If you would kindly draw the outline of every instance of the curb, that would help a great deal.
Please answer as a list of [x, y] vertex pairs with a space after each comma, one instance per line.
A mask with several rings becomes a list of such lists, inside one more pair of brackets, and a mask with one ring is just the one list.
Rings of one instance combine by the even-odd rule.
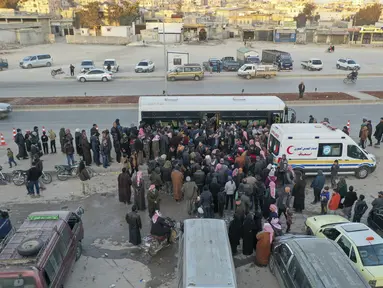
[[[315, 71], [311, 71], [314, 73], [302, 74], [293, 74], [289, 75], [289, 72], [281, 72], [277, 74], [276, 78], [344, 78], [347, 74], [315, 74], [314, 75]], [[112, 78], [115, 79], [136, 80], [157, 79], [164, 79], [164, 75], [162, 76], [156, 75], [150, 76], [152, 75], [132, 76], [119, 76], [117, 75]], [[223, 73], [205, 74], [205, 78], [231, 78], [236, 77], [240, 78], [236, 73], [228, 74], [233, 72], [221, 72]], [[383, 73], [367, 73], [358, 76], [358, 78], [381, 77], [383, 77]], [[76, 77], [67, 76], [62, 79], [65, 80], [76, 80]]]

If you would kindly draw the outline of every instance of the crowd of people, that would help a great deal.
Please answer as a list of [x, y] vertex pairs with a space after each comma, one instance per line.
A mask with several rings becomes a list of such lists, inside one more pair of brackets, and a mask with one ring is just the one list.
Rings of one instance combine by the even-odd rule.
[[[287, 233], [293, 222], [293, 211], [300, 214], [305, 208], [305, 197], [306, 181], [301, 172], [293, 170], [284, 154], [277, 164], [267, 149], [267, 142], [270, 126], [257, 121], [244, 125], [240, 123], [218, 123], [214, 117], [202, 123], [182, 124], [178, 128], [164, 127], [158, 123], [151, 125], [142, 122], [139, 126], [123, 127], [117, 118], [110, 130], [105, 130], [100, 133], [96, 124], [90, 129], [90, 139], [85, 130], [76, 129], [74, 138], [69, 129], [61, 128], [59, 135], [61, 150], [66, 156], [68, 165], [73, 165], [76, 152], [83, 160], [85, 165], [97, 164], [107, 168], [113, 160], [111, 154], [113, 147], [116, 155], [115, 161], [122, 164], [122, 172], [118, 177], [119, 201], [127, 205], [132, 204], [132, 212], [125, 218], [131, 226], [132, 243], [138, 246], [139, 231], [142, 225], [137, 212], [147, 210], [150, 218], [158, 218], [162, 193], [171, 194], [176, 202], [186, 201], [186, 211], [190, 216], [207, 218], [224, 217], [225, 210], [234, 211], [229, 226], [229, 236], [232, 250], [235, 254], [242, 238], [242, 253], [249, 256], [255, 250], [264, 251], [273, 236], [283, 234], [280, 218], [284, 215]], [[344, 177], [338, 180], [339, 164], [335, 160], [331, 170], [331, 191], [325, 184], [324, 174], [320, 171], [311, 184], [314, 191], [314, 204], [320, 203], [322, 214], [341, 209], [347, 218], [351, 219], [351, 210], [354, 205], [354, 221], [359, 221], [367, 209], [363, 194], [358, 198], [351, 185], [348, 192]], [[51, 130], [47, 133], [43, 131], [40, 141], [38, 127], [34, 127], [33, 131], [22, 135], [21, 130], [17, 130], [15, 141], [20, 149], [16, 159], [37, 159], [42, 153], [49, 154], [48, 141], [50, 141], [51, 153], [56, 153], [56, 134]], [[379, 144], [383, 131], [383, 118], [376, 128], [375, 136]], [[257, 264], [265, 265], [266, 254], [257, 253]], [[147, 163], [149, 179], [144, 179], [141, 165]], [[163, 226], [163, 234], [169, 233], [168, 227]], [[309, 122], [316, 121], [311, 115]], [[365, 127], [363, 122], [361, 132]], [[132, 201], [132, 187], [134, 196]]]

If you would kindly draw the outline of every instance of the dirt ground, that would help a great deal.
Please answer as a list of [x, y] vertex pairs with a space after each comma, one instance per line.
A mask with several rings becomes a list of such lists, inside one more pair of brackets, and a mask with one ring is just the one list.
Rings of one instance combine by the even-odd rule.
[[[83, 96], [81, 97], [34, 97], [12, 98], [3, 98], [2, 102], [14, 105], [21, 106], [58, 105], [83, 104], [137, 104], [138, 102], [139, 96], [90, 96]], [[346, 93], [340, 92], [333, 92], [317, 93], [305, 93], [304, 98], [299, 99], [301, 101], [326, 100], [356, 100], [358, 99]], [[262, 95], [275, 95], [284, 101], [291, 101], [298, 100], [297, 93], [288, 93], [278, 94], [272, 93], [274, 94], [259, 94]], [[224, 96], [250, 96], [250, 94], [227, 94]], [[219, 96], [214, 94], [202, 94], [194, 96]], [[373, 92], [382, 96], [375, 96], [383, 99], [383, 92]], [[184, 95], [176, 95], [179, 96], [189, 96], [186, 94]], [[374, 96], [376, 95], [370, 93], [370, 94]]]

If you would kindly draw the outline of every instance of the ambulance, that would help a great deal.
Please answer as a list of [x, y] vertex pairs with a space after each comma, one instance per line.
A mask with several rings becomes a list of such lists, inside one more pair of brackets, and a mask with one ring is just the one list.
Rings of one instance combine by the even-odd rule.
[[350, 137], [340, 130], [331, 126], [327, 123], [296, 123], [292, 124], [273, 124], [271, 127], [267, 146], [268, 150], [273, 156], [273, 164], [278, 164], [285, 153], [290, 166], [291, 164], [294, 170], [298, 170], [307, 175], [316, 175], [318, 170], [322, 170], [324, 174], [329, 175], [334, 161], [338, 160], [340, 168], [338, 175], [354, 175], [361, 180], [365, 178], [376, 169], [376, 157], [363, 149]]

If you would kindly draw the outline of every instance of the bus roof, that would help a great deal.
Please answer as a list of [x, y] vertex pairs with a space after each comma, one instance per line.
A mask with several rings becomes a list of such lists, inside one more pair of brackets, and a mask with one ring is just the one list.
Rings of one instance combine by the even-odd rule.
[[162, 96], [141, 96], [139, 99], [139, 112], [148, 111], [157, 112], [164, 111], [168, 112], [173, 111], [281, 111], [285, 109], [286, 105], [281, 99], [275, 96], [259, 96], [255, 95], [253, 96], [212, 96], [214, 97], [206, 96], [170, 96], [166, 97]]

